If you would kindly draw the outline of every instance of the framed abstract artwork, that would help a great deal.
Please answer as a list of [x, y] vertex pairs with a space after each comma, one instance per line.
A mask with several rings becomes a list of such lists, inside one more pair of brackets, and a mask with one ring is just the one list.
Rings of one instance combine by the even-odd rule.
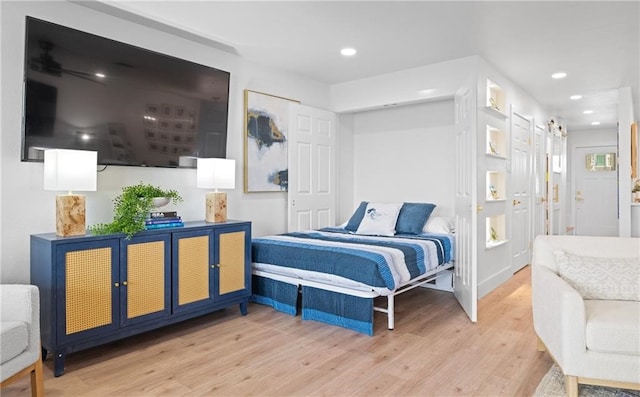
[[298, 101], [253, 91], [245, 90], [245, 140], [244, 189], [245, 193], [254, 192], [272, 192], [287, 191], [288, 185], [288, 157], [287, 152], [288, 116], [288, 107], [291, 102], [300, 103]]

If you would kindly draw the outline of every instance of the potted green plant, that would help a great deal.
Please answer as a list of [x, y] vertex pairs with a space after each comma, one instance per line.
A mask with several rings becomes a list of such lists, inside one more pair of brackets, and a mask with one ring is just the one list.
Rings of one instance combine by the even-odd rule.
[[172, 202], [176, 204], [184, 200], [177, 191], [172, 189], [164, 190], [159, 187], [148, 184], [140, 183], [136, 185], [124, 187], [121, 194], [114, 199], [114, 217], [111, 223], [102, 223], [90, 226], [89, 229], [94, 235], [99, 235], [119, 233], [124, 233], [129, 240], [134, 234], [145, 229], [145, 220], [154, 207]]

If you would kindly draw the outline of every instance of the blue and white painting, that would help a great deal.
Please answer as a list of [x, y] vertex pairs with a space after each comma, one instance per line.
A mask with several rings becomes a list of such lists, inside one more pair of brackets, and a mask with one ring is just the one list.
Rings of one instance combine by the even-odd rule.
[[245, 176], [245, 192], [256, 192], [287, 191], [288, 183], [287, 137], [288, 121], [288, 104], [293, 101], [288, 99], [252, 91], [245, 90], [246, 123], [245, 150], [246, 159]]

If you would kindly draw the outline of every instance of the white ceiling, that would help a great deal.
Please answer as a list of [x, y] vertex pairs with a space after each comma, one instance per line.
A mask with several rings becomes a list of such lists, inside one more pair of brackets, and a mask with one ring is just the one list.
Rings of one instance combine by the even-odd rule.
[[[640, 114], [640, 0], [618, 2], [608, 1], [408, 1], [302, 1], [294, 2], [252, 1], [102, 1], [89, 6], [109, 13], [166, 29], [168, 24], [177, 32], [237, 54], [252, 61], [297, 73], [328, 84], [338, 83], [472, 55], [480, 55], [564, 121], [568, 131], [616, 126], [618, 87], [631, 87], [637, 120]], [[340, 56], [339, 49], [349, 45], [357, 49], [357, 55], [351, 58]], [[564, 70], [568, 75], [564, 80], [552, 80], [550, 74]], [[568, 98], [574, 94], [583, 94], [583, 99], [574, 102]], [[601, 121], [601, 126], [593, 127], [591, 121]], [[592, 115], [584, 115], [583, 110], [594, 110]]]

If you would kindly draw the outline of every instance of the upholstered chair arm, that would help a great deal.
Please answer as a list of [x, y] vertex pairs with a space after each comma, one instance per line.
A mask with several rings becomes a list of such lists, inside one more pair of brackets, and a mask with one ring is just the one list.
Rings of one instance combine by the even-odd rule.
[[28, 323], [30, 331], [29, 350], [33, 351], [36, 356], [40, 354], [40, 304], [39, 291], [37, 287], [33, 285], [23, 284], [2, 284], [0, 287], [0, 300], [1, 304], [0, 317], [0, 321], [22, 321]]
[[551, 354], [558, 362], [567, 374], [576, 374], [583, 356], [586, 350], [586, 339], [585, 335], [586, 323], [586, 318], [584, 302], [580, 294], [548, 267], [534, 264], [532, 268], [532, 301], [535, 331], [546, 346]]

